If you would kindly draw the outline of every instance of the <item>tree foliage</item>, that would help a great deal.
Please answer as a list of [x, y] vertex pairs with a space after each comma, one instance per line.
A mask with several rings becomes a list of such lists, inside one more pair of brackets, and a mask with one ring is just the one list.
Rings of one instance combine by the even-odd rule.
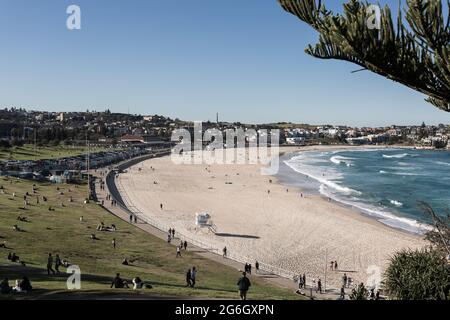
[[447, 213], [446, 217], [441, 217], [435, 213], [432, 207], [428, 204], [424, 202], [419, 202], [420, 207], [429, 215], [433, 222], [434, 228], [426, 233], [425, 239], [429, 241], [432, 247], [439, 252], [444, 256], [450, 257], [450, 215]]
[[[427, 101], [445, 111], [450, 112], [450, 17], [449, 10], [445, 13], [441, 0], [406, 0], [405, 16], [399, 5], [398, 16], [395, 24], [390, 8], [386, 6], [380, 10], [380, 28], [369, 28], [368, 23], [374, 16], [369, 3], [356, 0], [349, 0], [344, 6], [344, 14], [335, 14], [327, 9], [321, 0], [278, 0], [283, 8], [311, 26], [320, 34], [319, 42], [315, 46], [309, 45], [306, 50], [307, 54], [323, 59], [335, 59], [347, 61], [411, 88], [428, 96]], [[450, 0], [447, 0], [447, 10], [450, 5]]]
[[354, 288], [349, 296], [350, 300], [367, 300], [369, 295], [369, 293], [363, 283], [361, 283], [355, 288]]
[[449, 299], [450, 281], [450, 267], [446, 260], [440, 253], [435, 250], [404, 250], [397, 253], [391, 258], [390, 263], [384, 275], [384, 286], [389, 296], [396, 299], [407, 300], [426, 300], [430, 299], [445, 300]]

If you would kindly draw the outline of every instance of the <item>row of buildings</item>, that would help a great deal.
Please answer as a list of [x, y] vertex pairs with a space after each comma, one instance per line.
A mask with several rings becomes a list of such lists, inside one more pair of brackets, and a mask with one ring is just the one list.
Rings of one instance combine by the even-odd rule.
[[[150, 145], [157, 145], [170, 142], [173, 130], [183, 128], [193, 133], [193, 122], [179, 120], [157, 115], [135, 115], [119, 113], [113, 113], [108, 110], [101, 112], [94, 111], [66, 112], [48, 112], [12, 108], [8, 109], [0, 109], [0, 139], [12, 141], [21, 140], [31, 143], [52, 143], [85, 144], [88, 139], [91, 145], [107, 146]], [[431, 126], [423, 124], [419, 126], [364, 127], [360, 128], [345, 126], [325, 126], [299, 125], [290, 123], [256, 124], [248, 124], [220, 122], [217, 114], [215, 122], [206, 121], [202, 123], [202, 131], [213, 128], [223, 131], [223, 137], [228, 129], [253, 129], [257, 131], [261, 129], [280, 129], [280, 144], [298, 145], [315, 144], [406, 144], [420, 147], [439, 148], [446, 148], [449, 144], [450, 130], [448, 125]]]
[[346, 143], [352, 145], [377, 144], [404, 144], [418, 147], [429, 148], [450, 148], [450, 128], [448, 125], [428, 126], [424, 124], [418, 126], [400, 126], [378, 127], [373, 128], [369, 127], [358, 128], [342, 126], [322, 126], [302, 128], [284, 129], [286, 144], [304, 145], [313, 143], [322, 140], [338, 143]]

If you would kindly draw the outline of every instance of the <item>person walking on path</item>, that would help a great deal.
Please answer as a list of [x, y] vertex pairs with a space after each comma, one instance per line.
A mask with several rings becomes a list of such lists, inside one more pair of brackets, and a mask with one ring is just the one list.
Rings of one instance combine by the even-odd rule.
[[223, 249], [223, 257], [226, 258], [227, 256], [227, 249], [226, 245]]
[[319, 277], [317, 284], [317, 288], [316, 293], [319, 292], [317, 293], [322, 293], [322, 285], [321, 280]]
[[55, 270], [52, 268], [53, 264], [53, 258], [51, 253], [48, 254], [47, 265], [47, 272], [49, 276], [51, 274], [49, 273], [55, 274]]
[[56, 253], [55, 262], [55, 269], [57, 274], [60, 274], [59, 268], [62, 264], [61, 260], [58, 253], [57, 255]]
[[176, 249], [176, 258], [181, 257], [182, 257], [181, 254], [180, 246], [177, 246]]
[[299, 290], [303, 288], [303, 280], [302, 275], [299, 275], [298, 278], [298, 286]]
[[191, 285], [191, 271], [189, 268], [186, 274], [186, 287], [190, 287]]
[[256, 260], [255, 265], [256, 272], [258, 275], [259, 269], [259, 262], [257, 261]]
[[239, 295], [241, 300], [246, 300], [247, 298], [247, 293], [251, 285], [250, 281], [246, 276], [246, 272], [242, 272], [242, 277], [238, 280], [237, 285], [239, 289]]
[[129, 223], [132, 223], [133, 219], [133, 217], [131, 213], [129, 216]]
[[184, 247], [185, 252], [187, 249], [187, 244], [188, 246], [187, 241], [184, 241], [183, 245]]
[[341, 288], [340, 295], [340, 299], [344, 300], [345, 298], [345, 290], [343, 285]]
[[347, 279], [348, 279], [346, 274], [345, 272], [342, 278], [343, 286], [344, 288], [347, 287]]
[[196, 267], [193, 267], [191, 271], [191, 287], [194, 288], [196, 281], [197, 270]]

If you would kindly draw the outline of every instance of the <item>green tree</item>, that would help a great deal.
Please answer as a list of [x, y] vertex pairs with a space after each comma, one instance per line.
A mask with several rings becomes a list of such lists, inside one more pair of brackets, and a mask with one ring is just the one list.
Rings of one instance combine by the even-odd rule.
[[369, 293], [367, 289], [365, 287], [363, 283], [360, 283], [356, 288], [352, 289], [352, 293], [348, 297], [352, 300], [367, 300], [369, 295]]
[[437, 214], [430, 205], [424, 202], [419, 202], [419, 207], [421, 207], [424, 212], [426, 212], [433, 222], [434, 228], [426, 233], [425, 239], [429, 241], [432, 247], [439, 252], [444, 256], [450, 257], [450, 216], [447, 212], [447, 215], [442, 217]]
[[297, 17], [308, 24], [320, 34], [319, 42], [314, 46], [308, 45], [306, 53], [320, 59], [335, 59], [347, 61], [358, 65], [364, 70], [369, 70], [382, 76], [402, 84], [428, 96], [427, 101], [445, 111], [450, 112], [450, 16], [448, 11], [446, 20], [441, 0], [406, 0], [405, 19], [399, 4], [397, 23], [393, 20], [390, 8], [386, 6], [380, 10], [379, 28], [374, 28], [369, 24], [374, 18], [374, 11], [369, 3], [356, 0], [350, 0], [343, 5], [344, 9], [344, 14], [336, 14], [326, 9], [321, 0], [278, 0], [283, 9]]
[[450, 267], [447, 261], [440, 253], [435, 250], [402, 250], [394, 255], [390, 260], [389, 266], [385, 271], [383, 284], [389, 296], [396, 299], [407, 300], [425, 300], [430, 299], [447, 300], [449, 296], [450, 284]]

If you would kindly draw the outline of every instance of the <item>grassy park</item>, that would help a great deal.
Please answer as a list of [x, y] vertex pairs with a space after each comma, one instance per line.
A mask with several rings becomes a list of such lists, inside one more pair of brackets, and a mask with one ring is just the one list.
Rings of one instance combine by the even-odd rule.
[[[4, 242], [7, 248], [0, 248], [0, 278], [8, 278], [12, 286], [16, 280], [27, 274], [33, 286], [32, 292], [27, 294], [0, 295], [0, 299], [39, 299], [102, 298], [115, 296], [133, 298], [157, 296], [174, 297], [237, 298], [237, 280], [240, 274], [236, 270], [206, 259], [192, 252], [183, 252], [183, 257], [177, 260], [174, 247], [159, 239], [121, 220], [93, 202], [85, 204], [86, 185], [55, 185], [47, 183], [36, 183], [36, 190], [33, 194], [33, 182], [15, 178], [1, 177], [0, 184], [3, 188], [0, 194], [0, 243]], [[81, 290], [67, 290], [65, 268], [60, 267], [61, 275], [47, 275], [46, 268], [47, 256], [49, 252], [60, 255], [61, 259], [66, 259], [72, 264], [79, 266], [81, 270]], [[252, 279], [252, 286], [249, 292], [249, 299], [295, 299], [295, 295], [288, 290], [273, 287], [261, 279]], [[152, 289], [135, 290], [131, 289], [110, 289], [111, 280], [118, 271], [129, 282], [136, 275], [152, 284]], [[185, 287], [185, 272], [194, 265], [199, 270], [196, 289]], [[114, 232], [96, 231], [96, 226], [102, 221], [106, 226], [115, 224], [118, 229]], [[27, 266], [9, 262], [6, 258], [9, 252], [15, 252]], [[120, 264], [125, 257], [132, 263], [127, 266]], [[28, 205], [25, 206], [23, 196], [28, 192]], [[26, 217], [28, 222], [17, 221], [18, 216]], [[13, 231], [13, 225], [17, 225], [24, 231]], [[99, 240], [93, 240], [89, 237], [93, 232]], [[112, 245], [112, 238], [116, 239], [116, 250]], [[48, 199], [45, 203], [42, 199], [43, 195]], [[41, 201], [35, 201], [38, 195]], [[83, 223], [79, 220], [83, 215]]]
[[[83, 146], [44, 146], [36, 147], [36, 153], [35, 150], [34, 145], [28, 144], [20, 147], [18, 146], [6, 149], [0, 149], [0, 160], [33, 160], [52, 159], [75, 156], [82, 154], [87, 152], [87, 147]], [[89, 152], [100, 152], [108, 149], [102, 148], [97, 148], [91, 147]]]

